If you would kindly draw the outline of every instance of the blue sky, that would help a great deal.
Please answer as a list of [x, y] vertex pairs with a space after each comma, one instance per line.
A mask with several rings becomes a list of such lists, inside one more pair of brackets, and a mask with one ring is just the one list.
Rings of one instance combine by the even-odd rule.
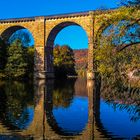
[[31, 16], [48, 15], [64, 13], [67, 13], [83, 11], [94, 10], [101, 7], [113, 8], [116, 7], [120, 0], [11, 0], [1, 0], [0, 5], [0, 18], [6, 18], [25, 17]]
[[[102, 7], [109, 8], [114, 8], [118, 6], [120, 0], [11, 0], [1, 0], [0, 5], [0, 19], [13, 18], [28, 17], [32, 16], [49, 15], [61, 14], [66, 13], [81, 12], [85, 11], [94, 10], [98, 9]], [[78, 27], [68, 27], [62, 30], [58, 35], [55, 41], [56, 44], [67, 44], [73, 48], [77, 49], [78, 48], [86, 48], [87, 44], [87, 38], [85, 33], [82, 29], [77, 26]], [[80, 39], [77, 38], [80, 36]], [[75, 40], [72, 39], [75, 38]]]
[[57, 36], [54, 43], [56, 44], [63, 45], [69, 45], [71, 48], [76, 49], [81, 49], [88, 48], [88, 40], [86, 32], [79, 26], [71, 26], [64, 28]]

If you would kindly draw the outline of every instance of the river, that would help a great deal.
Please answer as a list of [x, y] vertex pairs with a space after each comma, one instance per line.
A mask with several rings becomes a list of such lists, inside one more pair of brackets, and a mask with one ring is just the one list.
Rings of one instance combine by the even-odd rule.
[[42, 80], [34, 81], [34, 83], [30, 82], [2, 81], [0, 83], [0, 140], [14, 140], [25, 139], [29, 140], [35, 139], [40, 140], [45, 139], [49, 140], [70, 139], [87, 140], [100, 139], [98, 140], [107, 139], [140, 139], [140, 90], [137, 88], [126, 87], [116, 88], [112, 86], [107, 85], [101, 82], [92, 81], [88, 81], [85, 79], [81, 79], [77, 79], [57, 80], [50, 80], [46, 81]]

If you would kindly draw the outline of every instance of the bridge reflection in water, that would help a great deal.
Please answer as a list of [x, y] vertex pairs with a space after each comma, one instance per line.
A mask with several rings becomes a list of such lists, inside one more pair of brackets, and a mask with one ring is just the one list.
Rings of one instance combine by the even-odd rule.
[[[114, 120], [109, 120], [111, 121], [104, 122], [104, 118], [109, 117], [109, 111], [105, 110], [104, 111], [105, 116], [103, 116], [103, 108], [107, 109], [100, 98], [100, 91], [101, 83], [96, 81], [90, 80], [86, 81], [77, 79], [79, 80], [57, 81], [50, 80], [45, 82], [44, 80], [35, 81], [34, 88], [34, 97], [33, 104], [29, 103], [21, 112], [27, 112], [28, 115], [22, 116], [24, 115], [16, 114], [20, 116], [18, 120], [14, 118], [15, 114], [8, 111], [7, 115], [4, 116], [5, 118], [10, 115], [10, 119], [0, 119], [0, 139], [33, 139], [31, 138], [38, 139], [69, 139], [90, 140], [94, 139], [129, 138], [133, 138], [131, 137], [139, 138], [140, 131], [139, 128], [135, 129], [133, 134], [128, 137], [124, 137], [124, 133], [128, 131], [122, 132], [117, 132], [115, 126], [109, 127]], [[8, 90], [9, 96], [11, 96], [11, 90]], [[140, 122], [139, 120], [136, 127], [140, 126]], [[9, 105], [9, 111], [12, 107], [12, 105]], [[21, 88], [14, 90], [16, 91], [21, 90]], [[117, 118], [117, 120], [121, 120], [121, 118]], [[134, 129], [131, 123], [132, 128], [129, 130]], [[25, 119], [21, 121], [22, 117]], [[26, 98], [21, 100], [27, 100]], [[34, 109], [32, 108], [34, 103]], [[136, 117], [140, 118], [140, 115]], [[125, 126], [119, 126], [122, 127], [127, 127]], [[121, 122], [118, 123], [121, 125]], [[30, 87], [27, 88], [30, 89]]]
[[[54, 85], [54, 81], [51, 81], [51, 80], [46, 82], [46, 86], [43, 81], [38, 83], [39, 91], [38, 93], [41, 94], [40, 102], [42, 98], [42, 100], [41, 105], [42, 103], [42, 113], [45, 113], [44, 114], [40, 116], [44, 116], [42, 120], [43, 124], [42, 132], [42, 136], [45, 139], [64, 139], [68, 138], [79, 139], [92, 139], [94, 134], [93, 135], [94, 128], [93, 130], [94, 125], [93, 120], [93, 81], [88, 82], [89, 87], [87, 91], [86, 86], [86, 82], [84, 79], [83, 81], [79, 80], [75, 81], [76, 80], [64, 81], [63, 80], [62, 84], [56, 82]], [[82, 98], [83, 102], [78, 102], [73, 105], [74, 96]], [[59, 90], [59, 94], [63, 94], [60, 100], [62, 101], [59, 101], [59, 97], [56, 95]], [[75, 111], [71, 111], [74, 109], [71, 107], [71, 109], [70, 110], [69, 106], [75, 106]], [[83, 126], [81, 127], [77, 126], [79, 121], [79, 125]], [[82, 86], [80, 87], [84, 89], [81, 89], [77, 85]], [[79, 117], [79, 113], [81, 118], [77, 118], [78, 115]], [[58, 115], [62, 115], [63, 112], [64, 114], [65, 115], [61, 116]], [[80, 121], [82, 118], [85, 121]], [[67, 126], [71, 124], [74, 126]], [[65, 121], [70, 121], [71, 119], [71, 122], [67, 122]], [[41, 136], [34, 136], [37, 137], [41, 137]], [[82, 103], [78, 105], [77, 106], [78, 103]], [[83, 113], [81, 113], [83, 108]], [[74, 100], [78, 100], [77, 98]], [[84, 105], [82, 104], [84, 101]], [[39, 104], [41, 103], [37, 104], [41, 107]], [[66, 118], [64, 117], [68, 117], [68, 119]], [[69, 97], [67, 96], [72, 95]], [[39, 111], [37, 114], [40, 113]]]

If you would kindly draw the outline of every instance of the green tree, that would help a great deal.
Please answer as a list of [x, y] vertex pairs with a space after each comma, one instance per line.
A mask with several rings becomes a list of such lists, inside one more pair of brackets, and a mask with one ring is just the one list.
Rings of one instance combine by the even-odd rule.
[[27, 65], [28, 65], [25, 59], [24, 52], [21, 41], [19, 40], [14, 41], [8, 48], [7, 53], [7, 62], [5, 70], [6, 77], [13, 78], [23, 78], [25, 76], [27, 69]]
[[68, 46], [66, 45], [61, 46], [57, 45], [54, 48], [54, 52], [53, 50], [54, 56], [54, 64], [55, 72], [56, 76], [63, 77], [67, 76], [68, 75], [74, 75], [75, 73], [75, 63], [73, 50]]
[[105, 47], [96, 50], [96, 57], [97, 71], [102, 75], [105, 77], [114, 77], [116, 80], [116, 75], [118, 78], [119, 74], [121, 78], [125, 79], [129, 76], [127, 74], [132, 71], [134, 70], [138, 70], [140, 67], [140, 48], [137, 46], [131, 46], [131, 48], [127, 48], [122, 51], [118, 52], [114, 52], [114, 47], [107, 45], [109, 46], [103, 46]]
[[34, 67], [34, 51], [35, 51], [34, 47], [27, 47], [25, 48], [24, 46], [25, 61], [26, 59], [27, 67], [27, 72], [26, 70], [27, 74], [26, 74], [29, 78], [33, 77]]

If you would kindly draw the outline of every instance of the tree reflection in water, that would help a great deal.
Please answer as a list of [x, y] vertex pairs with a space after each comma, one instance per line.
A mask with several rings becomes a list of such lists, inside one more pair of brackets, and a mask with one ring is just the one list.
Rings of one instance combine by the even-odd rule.
[[[0, 122], [3, 126], [9, 130], [15, 130], [19, 132], [25, 132], [28, 128], [32, 130], [30, 134], [33, 136], [35, 135], [41, 137], [45, 135], [52, 133], [58, 136], [71, 138], [80, 137], [84, 134], [91, 135], [87, 138], [98, 138], [100, 131], [100, 139], [103, 138], [113, 139], [132, 138], [136, 137], [139, 138], [140, 112], [140, 91], [138, 87], [127, 86], [122, 80], [118, 78], [119, 79], [97, 79], [86, 83], [86, 81], [76, 80], [69, 80], [61, 81], [63, 80], [55, 81], [51, 80], [46, 82], [39, 82], [35, 85], [35, 94], [33, 94], [33, 90], [32, 85], [15, 82], [0, 82]], [[4, 134], [1, 129], [2, 134], [0, 138], [6, 138]], [[34, 116], [34, 119], [32, 127], [29, 127], [32, 121]], [[33, 103], [36, 107], [35, 114], [34, 113]], [[12, 132], [10, 136], [18, 135]], [[35, 102], [32, 101], [34, 97]], [[26, 132], [25, 134], [30, 137]], [[49, 138], [54, 136], [51, 135]]]
[[[10, 82], [3, 82], [3, 83], [0, 87], [0, 113], [0, 119], [3, 124], [11, 130], [16, 130], [25, 129], [29, 126], [32, 121], [34, 113], [33, 100], [33, 89], [31, 84], [31, 88], [26, 88], [28, 87], [23, 83], [16, 82], [10, 81], [12, 82], [8, 81]], [[29, 83], [28, 86], [29, 87]]]
[[56, 81], [54, 86], [53, 97], [53, 107], [58, 108], [58, 107], [62, 107], [66, 108], [70, 106], [71, 102], [72, 102], [75, 91], [74, 87], [75, 81], [75, 79], [70, 79], [72, 80], [67, 80], [63, 81], [59, 82], [61, 81]]
[[114, 110], [119, 109], [121, 111], [123, 110], [127, 111], [128, 114], [129, 112], [130, 120], [135, 122], [136, 121], [140, 120], [140, 87], [136, 86], [137, 87], [134, 87], [125, 83], [120, 77], [119, 79], [119, 74], [116, 79], [109, 78], [105, 79], [102, 80], [101, 93], [101, 97], [106, 103], [114, 108]]

